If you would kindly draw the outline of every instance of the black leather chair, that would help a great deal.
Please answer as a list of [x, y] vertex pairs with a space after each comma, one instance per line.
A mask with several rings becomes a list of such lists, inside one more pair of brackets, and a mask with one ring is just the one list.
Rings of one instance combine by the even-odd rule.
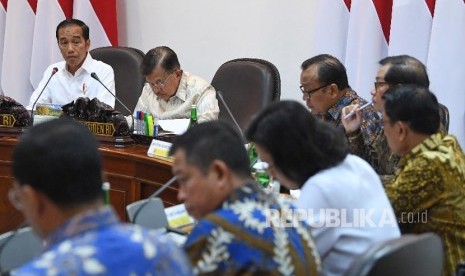
[[465, 262], [460, 262], [456, 267], [456, 271], [455, 276], [465, 276]]
[[119, 111], [123, 114], [128, 115], [133, 112], [145, 82], [145, 78], [140, 71], [140, 66], [144, 57], [144, 53], [138, 49], [126, 47], [114, 47], [111, 46], [107, 47], [96, 48], [90, 51], [91, 56], [95, 59], [106, 63], [113, 67], [115, 78], [115, 84], [116, 96], [129, 108], [130, 112], [128, 112], [116, 99], [115, 104], [115, 110]]
[[450, 121], [449, 117], [449, 115], [450, 117], [448, 108], [444, 105], [440, 103], [439, 102], [439, 107], [441, 124], [445, 131], [447, 133], [449, 129], [449, 121]]
[[380, 243], [375, 245], [362, 255], [356, 258], [346, 276], [412, 276], [418, 275], [427, 276], [441, 276], [443, 269], [443, 249], [441, 239], [437, 234], [431, 233], [425, 233], [417, 235], [412, 234], [404, 235], [399, 238]]
[[[216, 90], [220, 91], [232, 114], [243, 132], [246, 129], [252, 117], [267, 105], [273, 101], [277, 101], [280, 99], [281, 87], [280, 75], [276, 67], [271, 63], [262, 59], [250, 58], [242, 58], [229, 61], [221, 65], [215, 74], [211, 83]], [[218, 99], [220, 110], [219, 119], [233, 122], [225, 107], [220, 99]]]

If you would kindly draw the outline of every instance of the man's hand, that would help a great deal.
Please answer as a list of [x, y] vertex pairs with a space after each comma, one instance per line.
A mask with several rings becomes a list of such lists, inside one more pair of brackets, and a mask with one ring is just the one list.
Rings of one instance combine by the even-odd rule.
[[[341, 120], [345, 130], [345, 133], [348, 135], [360, 129], [362, 118], [362, 114], [357, 103], [356, 105], [351, 105], [347, 106], [342, 109], [342, 118]], [[353, 110], [354, 112], [347, 119], [346, 116], [352, 112]]]

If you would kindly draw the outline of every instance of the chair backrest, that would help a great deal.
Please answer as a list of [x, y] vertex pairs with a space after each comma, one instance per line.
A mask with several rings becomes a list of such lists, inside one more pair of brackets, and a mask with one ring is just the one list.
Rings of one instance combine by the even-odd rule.
[[[115, 77], [115, 85], [116, 95], [130, 110], [132, 114], [133, 112], [144, 85], [145, 79], [140, 70], [140, 66], [144, 57], [144, 53], [138, 49], [126, 47], [114, 47], [111, 46], [105, 47], [96, 48], [90, 51], [91, 56], [95, 59], [103, 62], [109, 65], [113, 68]], [[115, 103], [115, 110], [119, 111], [125, 115], [129, 115], [125, 108], [116, 100]]]
[[440, 119], [445, 131], [448, 132], [449, 128], [449, 117], [450, 117], [448, 108], [444, 105], [440, 103], [439, 102]]
[[431, 233], [426, 233], [417, 235], [411, 234], [402, 236], [398, 238], [376, 244], [366, 252], [360, 256], [356, 258], [346, 276], [403, 276], [421, 275], [424, 276], [441, 276], [443, 269], [443, 249], [441, 239], [437, 234]]
[[455, 276], [465, 276], [465, 262], [461, 262], [456, 265], [456, 269]]
[[[229, 61], [221, 65], [215, 74], [211, 83], [217, 91], [221, 91], [225, 101], [242, 130], [245, 130], [253, 116], [272, 101], [276, 101], [280, 99], [281, 87], [280, 76], [276, 67], [271, 63], [262, 59], [248, 58], [242, 58]], [[219, 119], [233, 122], [222, 103], [219, 99], [220, 114], [219, 112]]]
[[43, 249], [43, 245], [41, 240], [35, 235], [31, 227], [27, 227], [20, 229], [15, 233], [15, 231], [11, 231], [0, 235], [0, 265], [2, 272], [9, 271], [22, 265], [30, 261], [35, 257], [39, 255]]
[[[168, 221], [164, 209], [163, 203], [160, 198], [151, 198], [137, 201], [130, 204], [125, 207], [127, 211], [129, 220], [134, 223], [150, 229], [166, 229], [168, 226]], [[135, 215], [136, 217], [135, 222], [134, 219]]]

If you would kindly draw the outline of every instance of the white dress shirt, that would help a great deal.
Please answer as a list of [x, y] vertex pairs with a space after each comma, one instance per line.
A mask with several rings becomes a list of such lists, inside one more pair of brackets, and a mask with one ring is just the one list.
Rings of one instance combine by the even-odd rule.
[[[347, 271], [355, 257], [365, 252], [368, 248], [376, 243], [401, 236], [395, 215], [378, 176], [371, 166], [365, 161], [354, 155], [349, 154], [342, 163], [334, 167], [324, 170], [309, 178], [302, 188], [300, 196], [296, 203], [297, 208], [305, 209], [308, 213], [313, 210], [313, 216], [307, 216], [307, 221], [310, 225], [312, 234], [322, 261], [323, 275], [343, 275]], [[340, 221], [328, 219], [328, 215], [332, 217], [331, 213], [339, 216]]]
[[175, 95], [171, 97], [168, 101], [158, 98], [152, 90], [149, 84], [145, 84], [140, 97], [134, 111], [134, 116], [138, 110], [151, 114], [155, 117], [162, 120], [167, 119], [175, 119], [190, 118], [190, 110], [192, 104], [196, 104], [198, 121], [201, 122], [210, 120], [214, 120], [218, 118], [219, 110], [218, 102], [216, 98], [216, 91], [209, 83], [201, 78], [187, 72], [183, 72], [180, 83]]
[[[100, 61], [94, 60], [88, 52], [82, 66], [75, 72], [74, 76], [67, 70], [65, 60], [51, 65], [45, 70], [43, 78], [36, 89], [31, 96], [27, 109], [31, 110], [34, 103], [39, 96], [37, 104], [43, 103], [64, 105], [80, 97], [87, 97], [92, 100], [95, 97], [113, 107], [115, 106], [115, 98], [96, 80], [91, 77], [91, 73], [95, 72], [101, 81], [115, 94], [115, 88], [114, 73], [111, 66]], [[49, 83], [41, 95], [39, 95], [50, 76], [54, 67], [58, 68], [58, 72], [52, 77]]]

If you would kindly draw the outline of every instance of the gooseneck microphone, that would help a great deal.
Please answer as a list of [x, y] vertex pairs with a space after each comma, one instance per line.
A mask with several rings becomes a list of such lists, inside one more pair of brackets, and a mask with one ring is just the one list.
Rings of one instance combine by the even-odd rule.
[[137, 218], [140, 213], [144, 208], [150, 201], [151, 199], [156, 197], [167, 188], [171, 185], [177, 180], [177, 176], [174, 176], [164, 184], [146, 199], [146, 201], [142, 204], [140, 206], [135, 212], [133, 218], [131, 222], [134, 223], [135, 223]]
[[42, 89], [38, 96], [34, 102], [31, 109], [31, 126], [33, 125], [34, 117], [34, 112], [36, 105], [38, 101], [45, 89], [48, 85], [52, 77], [58, 72], [58, 68], [56, 67], [55, 66], [52, 70], [51, 74], [47, 81], [45, 85]]
[[237, 121], [232, 113], [229, 108], [226, 102], [223, 97], [222, 92], [218, 90], [217, 93], [220, 100], [226, 109], [229, 115], [236, 127], [239, 131], [242, 137], [244, 137], [243, 132]]
[[128, 111], [132, 119], [132, 125], [130, 129], [130, 133], [131, 135], [134, 131], [134, 118], [133, 114], [129, 108], [113, 93], [110, 90], [99, 78], [95, 72], [91, 72], [91, 77], [98, 81], [118, 102], [124, 107], [126, 111]]

